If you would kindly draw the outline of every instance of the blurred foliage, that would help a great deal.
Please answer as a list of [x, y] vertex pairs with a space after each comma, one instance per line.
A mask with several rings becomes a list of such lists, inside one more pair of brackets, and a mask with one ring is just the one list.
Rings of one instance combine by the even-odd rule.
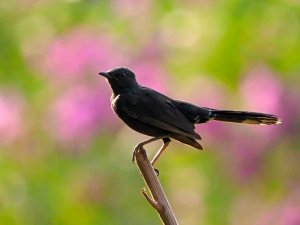
[[[109, 105], [110, 90], [107, 83], [97, 76], [98, 72], [117, 66], [128, 66], [135, 71], [140, 82], [175, 97], [205, 106], [260, 111], [279, 115], [283, 121], [283, 125], [270, 127], [246, 126], [213, 122], [198, 127], [197, 131], [202, 135], [205, 151], [199, 152], [174, 141], [157, 165], [161, 173], [160, 177], [181, 224], [229, 225], [278, 225], [300, 224], [300, 163], [299, 139], [300, 111], [299, 98], [300, 46], [300, 4], [298, 0], [269, 0], [259, 1], [233, 0], [229, 1], [215, 0], [160, 1], [156, 0], [115, 0], [111, 1], [73, 0], [40, 1], [32, 0], [13, 0], [0, 3], [0, 208], [0, 224], [11, 225], [55, 224], [81, 225], [96, 224], [160, 224], [158, 217], [139, 192], [144, 184], [131, 160], [131, 152], [136, 143], [147, 138], [130, 130], [121, 123], [111, 111]], [[158, 144], [149, 147], [149, 155], [158, 148]]]

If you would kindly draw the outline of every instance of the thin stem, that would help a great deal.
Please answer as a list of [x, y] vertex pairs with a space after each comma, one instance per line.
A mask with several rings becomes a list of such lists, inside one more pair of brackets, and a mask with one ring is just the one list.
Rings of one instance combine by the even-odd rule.
[[150, 204], [151, 206], [155, 208], [164, 224], [167, 225], [178, 225], [174, 212], [172, 210], [166, 195], [159, 180], [155, 171], [150, 162], [144, 149], [140, 148], [135, 155], [137, 164], [143, 178], [152, 196], [148, 196], [145, 190], [143, 188], [142, 192], [146, 199]]

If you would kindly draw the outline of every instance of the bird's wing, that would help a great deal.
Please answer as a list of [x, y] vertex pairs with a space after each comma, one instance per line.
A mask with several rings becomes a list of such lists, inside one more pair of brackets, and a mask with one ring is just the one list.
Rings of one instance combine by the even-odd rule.
[[136, 93], [132, 97], [128, 97], [129, 103], [125, 109], [127, 114], [139, 120], [144, 123], [152, 125], [168, 131], [186, 136], [191, 138], [198, 139], [202, 139], [194, 130], [194, 124], [183, 114], [181, 110], [177, 108], [175, 104], [173, 104], [173, 100], [151, 89], [146, 88], [142, 87], [140, 91]]

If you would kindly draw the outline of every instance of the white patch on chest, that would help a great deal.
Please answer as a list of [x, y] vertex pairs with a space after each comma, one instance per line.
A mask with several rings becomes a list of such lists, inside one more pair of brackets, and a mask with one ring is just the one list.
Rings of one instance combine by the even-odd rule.
[[111, 98], [111, 107], [114, 108], [115, 108], [116, 104], [117, 101], [120, 96], [120, 95], [115, 96], [117, 97]]

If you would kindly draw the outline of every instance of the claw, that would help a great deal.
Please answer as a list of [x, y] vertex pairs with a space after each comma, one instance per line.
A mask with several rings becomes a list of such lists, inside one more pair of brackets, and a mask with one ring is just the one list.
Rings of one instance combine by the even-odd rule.
[[138, 150], [138, 149], [135, 148], [132, 154], [132, 162], [134, 165], [136, 158], [136, 154]]
[[164, 143], [167, 142], [169, 143], [170, 141], [171, 140], [167, 137], [161, 136], [163, 137], [158, 136], [160, 137], [155, 137], [143, 142], [139, 143], [135, 148], [132, 154], [132, 162], [135, 163], [136, 159], [136, 154], [139, 152], [137, 151], [144, 150], [143, 146], [154, 141], [161, 139], [163, 139]]
[[156, 173], [157, 177], [159, 176], [159, 170], [155, 168], [153, 168]]
[[135, 148], [132, 154], [132, 162], [135, 163], [136, 159], [136, 154], [137, 154], [139, 150], [143, 149], [143, 145], [139, 144], [135, 147]]

